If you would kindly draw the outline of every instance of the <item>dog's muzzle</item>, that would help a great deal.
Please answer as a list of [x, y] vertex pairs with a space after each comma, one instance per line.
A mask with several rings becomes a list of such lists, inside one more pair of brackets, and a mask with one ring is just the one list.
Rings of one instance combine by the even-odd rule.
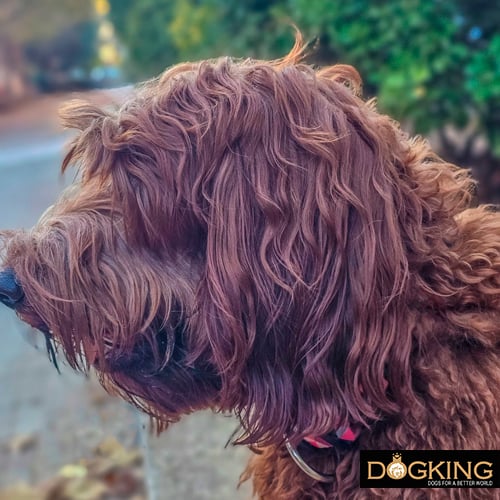
[[0, 302], [9, 307], [15, 310], [16, 305], [20, 304], [24, 297], [24, 293], [21, 287], [18, 283], [15, 275], [12, 269], [8, 268], [0, 271]]

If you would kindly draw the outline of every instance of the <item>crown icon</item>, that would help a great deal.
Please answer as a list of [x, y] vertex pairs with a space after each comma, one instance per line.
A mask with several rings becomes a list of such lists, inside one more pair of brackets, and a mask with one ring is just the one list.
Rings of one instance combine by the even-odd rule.
[[391, 456], [393, 456], [393, 461], [398, 462], [400, 462], [402, 458], [401, 454], [399, 453], [395, 453]]

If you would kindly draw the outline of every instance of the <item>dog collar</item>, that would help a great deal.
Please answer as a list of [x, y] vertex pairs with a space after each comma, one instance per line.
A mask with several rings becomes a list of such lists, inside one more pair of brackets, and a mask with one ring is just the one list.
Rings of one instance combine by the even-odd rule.
[[317, 471], [315, 469], [308, 465], [299, 453], [296, 448], [292, 445], [288, 439], [286, 439], [285, 444], [287, 451], [298, 467], [310, 477], [317, 481], [327, 483], [333, 482], [334, 478], [333, 474], [324, 474]]
[[[322, 436], [306, 436], [303, 440], [313, 447], [321, 449], [332, 448], [339, 444], [343, 444], [355, 441], [358, 437], [360, 433], [360, 427], [342, 427], [338, 429]], [[384, 388], [387, 389], [388, 383], [386, 379], [384, 379]], [[363, 393], [361, 386], [359, 390]]]
[[352, 442], [356, 440], [360, 434], [360, 430], [352, 427], [348, 427], [346, 428], [340, 428], [334, 431], [322, 436], [306, 436], [303, 440], [313, 447], [321, 449], [332, 448], [340, 442]]
[[[360, 430], [352, 427], [338, 429], [323, 436], [307, 436], [302, 440], [315, 448], [322, 449], [332, 448], [342, 443], [345, 444], [354, 442], [360, 434]], [[299, 468], [310, 477], [319, 482], [330, 483], [334, 481], [334, 475], [319, 472], [307, 464], [296, 448], [292, 445], [288, 439], [285, 439], [285, 445], [287, 450], [291, 457]]]

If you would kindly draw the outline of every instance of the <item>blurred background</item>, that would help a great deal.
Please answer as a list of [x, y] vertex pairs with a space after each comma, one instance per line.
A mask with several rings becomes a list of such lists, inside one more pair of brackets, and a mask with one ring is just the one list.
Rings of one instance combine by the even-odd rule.
[[[227, 55], [238, 57], [272, 58], [284, 55], [293, 44], [295, 23], [307, 40], [318, 40], [310, 62], [321, 65], [339, 62], [355, 65], [364, 80], [364, 97], [377, 97], [380, 109], [398, 119], [409, 132], [428, 136], [436, 150], [448, 160], [471, 169], [478, 183], [477, 197], [479, 202], [499, 203], [500, 195], [500, 7], [488, 0], [404, 0], [392, 2], [321, 0], [0, 0], [0, 228], [30, 227], [71, 178], [61, 179], [58, 173], [63, 147], [68, 138], [57, 126], [57, 110], [61, 103], [77, 95], [104, 104], [121, 100], [134, 83], [153, 76], [175, 62]], [[250, 488], [236, 489], [237, 479], [248, 455], [244, 449], [223, 448], [237, 424], [234, 420], [206, 413], [187, 418], [156, 441], [145, 432], [148, 423], [127, 406], [105, 395], [93, 380], [72, 374], [62, 363], [63, 377], [48, 366], [43, 343], [2, 308], [0, 312], [0, 334], [3, 340], [0, 355], [0, 500], [133, 498], [137, 499], [237, 499], [250, 497]]]

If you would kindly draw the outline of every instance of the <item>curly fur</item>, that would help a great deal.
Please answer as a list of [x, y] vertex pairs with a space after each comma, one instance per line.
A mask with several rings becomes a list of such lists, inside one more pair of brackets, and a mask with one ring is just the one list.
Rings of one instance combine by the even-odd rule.
[[[339, 65], [317, 70], [299, 61], [304, 53], [299, 40], [287, 58], [271, 61], [222, 59], [177, 65], [140, 88], [118, 109], [99, 108], [84, 102], [72, 102], [61, 112], [66, 126], [80, 130], [64, 160], [63, 169], [78, 163], [81, 176], [30, 232], [4, 233], [5, 266], [13, 268], [27, 298], [17, 312], [24, 320], [50, 334], [75, 369], [95, 367], [105, 387], [148, 412], [161, 430], [184, 414], [206, 407], [238, 414], [243, 427], [236, 443], [252, 445], [258, 452], [245, 473], [262, 499], [432, 498], [483, 498], [482, 490], [358, 490], [359, 449], [494, 449], [500, 446], [499, 386], [500, 216], [489, 207], [469, 208], [473, 186], [467, 172], [439, 159], [422, 139], [407, 137], [394, 122], [356, 95], [361, 81], [353, 68]], [[297, 444], [306, 435], [321, 435], [339, 426], [355, 424], [363, 429], [352, 450], [303, 450], [309, 462], [320, 470], [335, 472], [334, 484], [317, 483], [297, 469], [283, 447], [284, 435]]]

